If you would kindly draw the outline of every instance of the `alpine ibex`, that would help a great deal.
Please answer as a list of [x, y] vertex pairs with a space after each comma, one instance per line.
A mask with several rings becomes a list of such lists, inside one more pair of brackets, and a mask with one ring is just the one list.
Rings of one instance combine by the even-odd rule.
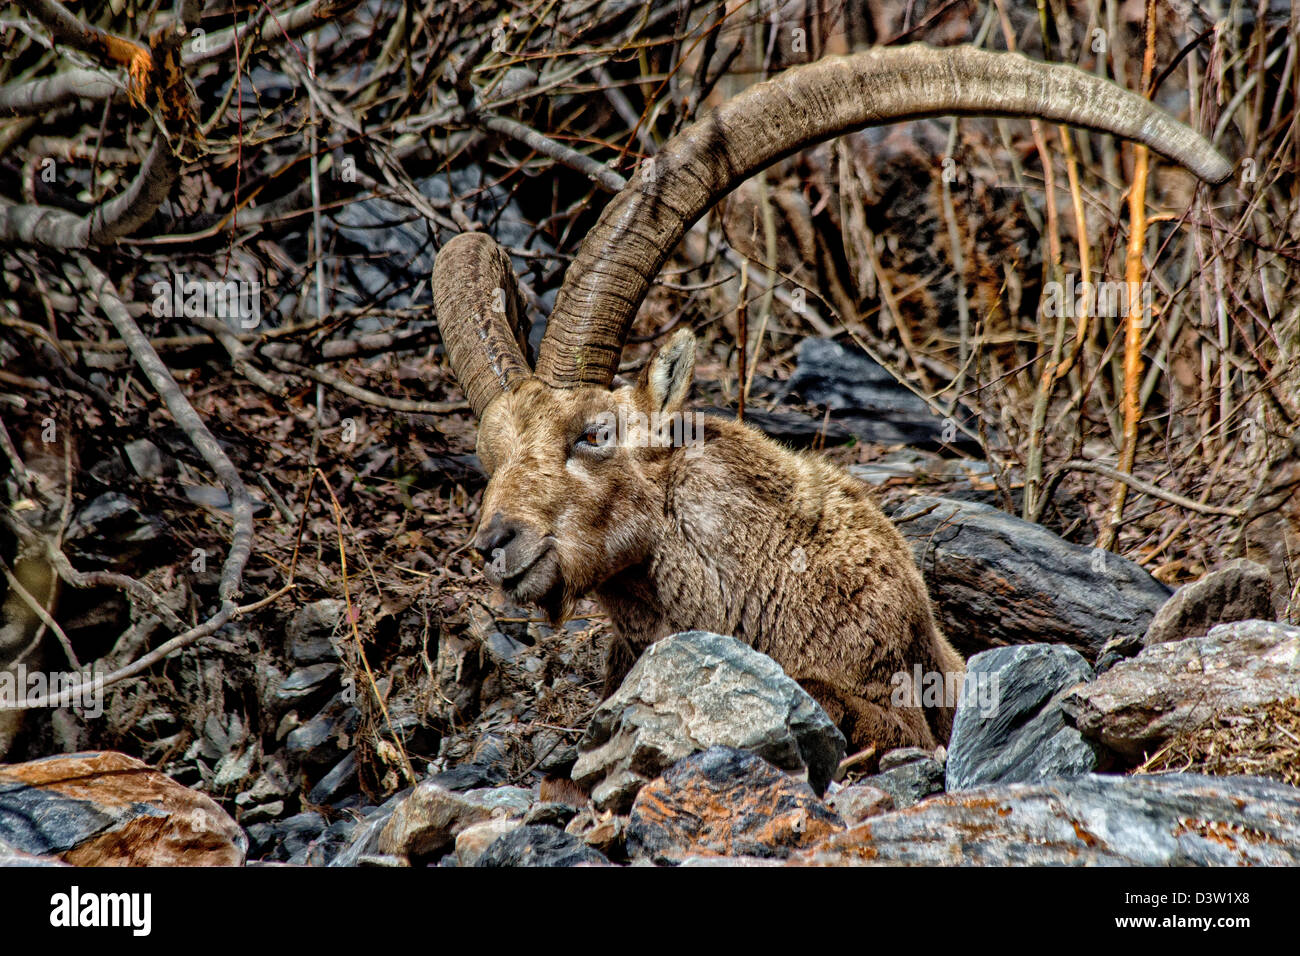
[[[592, 594], [608, 613], [618, 636], [607, 659], [606, 695], [615, 688], [637, 653], [669, 633], [698, 628], [734, 635], [771, 656], [821, 702], [855, 747], [935, 746], [951, 732], [951, 707], [890, 706], [893, 674], [962, 672], [964, 662], [936, 627], [924, 582], [907, 546], [858, 481], [815, 455], [791, 452], [744, 424], [710, 418], [700, 444], [662, 443], [663, 417], [681, 412], [692, 382], [696, 341], [688, 331], [677, 332], [648, 362], [635, 385], [609, 390], [631, 324], [657, 272], [684, 234], [712, 205], [747, 177], [804, 147], [864, 126], [948, 114], [1028, 116], [1105, 131], [1142, 142], [1214, 184], [1228, 178], [1232, 168], [1203, 138], [1142, 98], [1073, 67], [1035, 62], [1016, 54], [915, 45], [823, 59], [746, 90], [675, 137], [654, 158], [653, 175], [637, 175], [606, 207], [568, 270], [532, 371], [525, 360], [518, 289], [507, 256], [485, 234], [469, 232], [445, 244], [433, 272], [435, 305], [451, 364], [479, 420], [478, 453], [490, 480], [483, 494], [475, 545], [489, 560], [488, 576], [517, 602], [534, 604], [561, 620], [580, 596]], [[640, 423], [630, 428], [609, 428], [612, 421]]]

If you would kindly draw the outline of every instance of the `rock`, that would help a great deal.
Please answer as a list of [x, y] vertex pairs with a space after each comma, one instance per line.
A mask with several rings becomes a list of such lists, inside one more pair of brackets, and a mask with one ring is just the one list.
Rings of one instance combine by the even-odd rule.
[[603, 855], [574, 836], [550, 826], [526, 825], [514, 829], [499, 838], [483, 852], [475, 865], [479, 867], [565, 867], [585, 865], [608, 865], [609, 861]]
[[239, 866], [244, 862], [248, 841], [240, 827], [210, 797], [182, 786], [133, 757], [114, 752], [93, 752], [56, 756], [0, 768], [0, 842], [33, 856], [54, 856], [70, 864], [85, 866]]
[[315, 866], [327, 866], [349, 846], [354, 832], [357, 826], [353, 820], [342, 818], [330, 824], [302, 850], [289, 857], [289, 862], [300, 865]]
[[687, 755], [720, 745], [751, 751], [789, 773], [806, 773], [814, 792], [822, 793], [844, 754], [845, 739], [818, 704], [769, 658], [731, 637], [695, 631], [671, 636], [650, 646], [636, 663], [618, 691], [598, 707], [579, 745], [579, 756], [571, 774], [577, 783], [590, 790], [595, 807], [623, 812], [643, 784]]
[[1062, 645], [1023, 645], [996, 649], [976, 655], [968, 661], [965, 687], [979, 690], [959, 703], [950, 740], [946, 773], [946, 789], [950, 792], [994, 782], [1026, 782], [1050, 778], [1079, 776], [1097, 769], [1097, 756], [1093, 748], [1074, 727], [1067, 724], [1058, 699], [1065, 692], [1093, 677], [1092, 669], [1079, 653]]
[[267, 860], [278, 862], [286, 862], [295, 858], [303, 860], [314, 841], [320, 838], [327, 826], [324, 817], [316, 811], [304, 811], [270, 824], [253, 824], [247, 829], [255, 853]]
[[[832, 419], [864, 441], [883, 444], [938, 448], [946, 445], [977, 450], [977, 446], [951, 425], [885, 369], [859, 350], [850, 350], [830, 339], [806, 338], [799, 345], [796, 369], [789, 379], [788, 390], [808, 403], [829, 408]], [[971, 414], [962, 408], [961, 417], [968, 420]]]
[[578, 753], [576, 745], [568, 743], [561, 732], [543, 728], [531, 736], [530, 744], [536, 757], [537, 769], [546, 774], [562, 775], [567, 777], [577, 759]]
[[1273, 616], [1271, 579], [1268, 568], [1245, 559], [1237, 559], [1196, 581], [1181, 587], [1159, 610], [1146, 632], [1143, 643], [1148, 646], [1206, 634], [1216, 625], [1254, 619], [1268, 619]]
[[628, 818], [608, 811], [597, 813], [589, 809], [585, 809], [577, 814], [565, 828], [567, 833], [581, 838], [585, 844], [595, 849], [608, 859], [626, 860], [626, 843]]
[[[380, 836], [392, 817], [395, 807], [410, 795], [411, 790], [407, 789], [391, 796], [381, 807], [371, 809], [368, 816], [353, 829], [349, 844], [328, 864], [333, 867], [363, 865], [363, 860], [374, 857], [388, 857], [392, 855], [379, 853]], [[409, 865], [409, 861], [402, 857], [403, 865]]]
[[349, 700], [350, 695], [341, 690], [331, 698], [313, 718], [286, 734], [286, 749], [307, 764], [319, 767], [331, 765], [343, 757], [353, 747], [353, 737], [361, 721], [360, 711]]
[[455, 839], [455, 852], [457, 865], [463, 867], [475, 866], [486, 850], [499, 838], [523, 826], [522, 820], [517, 819], [493, 819], [470, 825], [460, 832]]
[[309, 792], [308, 800], [312, 805], [323, 806], [333, 803], [345, 796], [347, 790], [356, 782], [358, 773], [355, 749], [346, 754]]
[[677, 865], [681, 868], [730, 868], [781, 867], [786, 865], [783, 860], [776, 858], [766, 858], [750, 856], [690, 856], [683, 859]]
[[523, 823], [530, 825], [546, 825], [563, 828], [577, 815], [578, 809], [564, 802], [543, 802], [534, 805], [524, 816]]
[[65, 537], [71, 557], [99, 567], [115, 569], [129, 565], [148, 548], [155, 557], [162, 553], [159, 542], [165, 539], [166, 527], [160, 516], [141, 512], [135, 503], [119, 492], [106, 492], [87, 503], [69, 525]]
[[981, 503], [921, 496], [907, 500], [891, 514], [912, 546], [917, 563], [925, 577], [943, 629], [959, 650], [968, 655], [997, 646], [1030, 643], [1067, 644], [1092, 661], [1110, 639], [1120, 635], [1143, 634], [1171, 591], [1136, 564], [1111, 553], [1067, 542], [1048, 530]]
[[663, 775], [642, 788], [633, 805], [627, 831], [627, 850], [633, 857], [648, 857], [658, 862], [673, 862], [699, 855], [783, 857], [796, 849], [811, 846], [830, 834], [844, 828], [841, 820], [818, 800], [808, 784], [783, 773], [753, 753], [731, 747], [716, 746], [679, 761]]
[[286, 644], [289, 655], [295, 663], [306, 665], [339, 660], [340, 655], [334, 641], [335, 635], [344, 636], [346, 606], [344, 601], [335, 599], [325, 599], [308, 604], [295, 613], [286, 627]]
[[888, 792], [872, 786], [863, 784], [854, 784], [827, 795], [823, 802], [850, 827], [864, 820], [895, 809], [894, 799]]
[[878, 767], [879, 771], [886, 771], [935, 756], [932, 752], [920, 747], [902, 747], [887, 751], [880, 759]]
[[212, 788], [219, 790], [226, 790], [243, 782], [250, 775], [253, 762], [259, 754], [257, 747], [250, 747], [240, 751], [231, 750], [219, 760], [213, 772]]
[[449, 790], [463, 791], [492, 788], [509, 780], [513, 757], [511, 747], [508, 741], [499, 734], [485, 733], [475, 740], [472, 752], [464, 762], [431, 775], [428, 781], [436, 783]]
[[911, 761], [895, 768], [859, 779], [855, 784], [868, 786], [884, 791], [890, 795], [896, 807], [902, 808], [911, 806], [933, 794], [942, 792], [944, 787], [944, 767], [933, 757], [927, 754], [923, 758]]
[[426, 780], [395, 806], [391, 817], [380, 833], [377, 848], [381, 854], [404, 856], [412, 860], [438, 857], [452, 848], [459, 833], [473, 824], [492, 819], [521, 819], [531, 805], [531, 793], [521, 788], [507, 787], [456, 792]]
[[1120, 635], [1108, 641], [1103, 646], [1097, 657], [1095, 668], [1095, 674], [1103, 673], [1121, 661], [1136, 656], [1141, 650], [1143, 646], [1143, 638], [1138, 635]]
[[294, 669], [281, 683], [276, 692], [276, 697], [283, 701], [297, 703], [330, 685], [342, 668], [336, 663], [320, 663]]
[[285, 804], [283, 800], [275, 800], [265, 803], [259, 804], [239, 814], [238, 821], [246, 829], [253, 824], [269, 822], [277, 819], [284, 814]]
[[153, 442], [145, 438], [124, 444], [123, 450], [136, 474], [148, 481], [162, 476], [165, 470], [163, 454]]
[[1083, 734], [1130, 758], [1139, 759], [1176, 733], [1193, 730], [1215, 716], [1294, 697], [1300, 687], [1300, 628], [1260, 620], [1217, 625], [1206, 636], [1150, 645], [1131, 660], [1122, 661], [1095, 680], [1072, 691], [1061, 702], [1066, 715]]
[[1152, 866], [1193, 865], [1300, 865], [1300, 790], [1260, 778], [1170, 774], [1155, 776], [1091, 776], [1029, 784], [997, 784], [933, 798], [913, 808], [875, 817], [829, 839], [790, 860], [796, 865], [1129, 865]]
[[27, 853], [14, 847], [3, 840], [0, 840], [0, 868], [13, 867], [61, 867], [69, 865], [52, 856], [39, 856]]

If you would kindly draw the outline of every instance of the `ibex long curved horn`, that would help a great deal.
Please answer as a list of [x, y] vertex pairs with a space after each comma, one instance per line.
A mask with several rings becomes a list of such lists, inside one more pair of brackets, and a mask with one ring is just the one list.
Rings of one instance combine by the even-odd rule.
[[925, 117], [955, 114], [1029, 116], [1112, 133], [1145, 144], [1213, 184], [1230, 177], [1233, 167], [1202, 137], [1145, 99], [1071, 66], [1033, 61], [1019, 54], [986, 52], [970, 47], [935, 48], [913, 44], [818, 60], [746, 90], [679, 134], [608, 204], [566, 274], [538, 357], [537, 376], [554, 387], [610, 384], [631, 324], [657, 272], [686, 232], [720, 198], [757, 171], [805, 147], [862, 127]]
[[492, 238], [482, 233], [464, 233], [450, 240], [436, 256], [432, 279], [435, 307], [448, 358], [476, 416], [480, 416], [491, 400], [531, 374], [525, 358], [526, 345], [521, 334], [522, 303], [509, 259]]

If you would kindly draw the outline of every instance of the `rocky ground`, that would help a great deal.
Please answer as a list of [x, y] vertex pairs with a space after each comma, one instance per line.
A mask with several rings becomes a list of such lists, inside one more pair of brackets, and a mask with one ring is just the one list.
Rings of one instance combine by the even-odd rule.
[[[729, 637], [698, 632], [675, 635], [648, 650], [614, 696], [596, 706], [598, 624], [576, 620], [560, 631], [480, 610], [464, 639], [443, 638], [425, 664], [436, 697], [472, 720], [443, 736], [432, 760], [413, 755], [423, 724], [414, 701], [392, 693], [376, 736], [397, 776], [400, 756], [412, 761], [416, 781], [379, 801], [358, 771], [364, 752], [363, 710], [348, 677], [349, 631], [344, 602], [323, 599], [294, 612], [282, 636], [289, 669], [266, 674], [266, 692], [281, 715], [274, 754], [262, 755], [255, 775], [224, 727], [192, 743], [175, 765], [210, 768], [190, 788], [124, 753], [99, 751], [0, 766], [0, 857], [8, 863], [397, 866], [1024, 864], [1300, 864], [1300, 628], [1259, 618], [1273, 605], [1268, 574], [1240, 560], [1174, 592], [1113, 554], [1095, 570], [1079, 547], [992, 509], [955, 498], [912, 497], [894, 512], [914, 542], [942, 613], [957, 616], [967, 607], [964, 640], [980, 635], [987, 648], [973, 655], [949, 746], [866, 755], [879, 764], [869, 776], [819, 706], [771, 660]], [[1037, 548], [1052, 550], [1052, 564], [1027, 563]], [[983, 604], [969, 602], [975, 582], [982, 582]]]

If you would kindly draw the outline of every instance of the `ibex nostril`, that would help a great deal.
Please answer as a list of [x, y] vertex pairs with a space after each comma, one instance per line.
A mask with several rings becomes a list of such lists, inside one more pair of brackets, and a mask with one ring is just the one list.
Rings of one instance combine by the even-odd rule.
[[518, 526], [503, 519], [500, 512], [493, 515], [487, 526], [481, 529], [474, 542], [474, 547], [486, 562], [491, 562], [499, 552], [505, 549], [515, 537], [518, 531]]

